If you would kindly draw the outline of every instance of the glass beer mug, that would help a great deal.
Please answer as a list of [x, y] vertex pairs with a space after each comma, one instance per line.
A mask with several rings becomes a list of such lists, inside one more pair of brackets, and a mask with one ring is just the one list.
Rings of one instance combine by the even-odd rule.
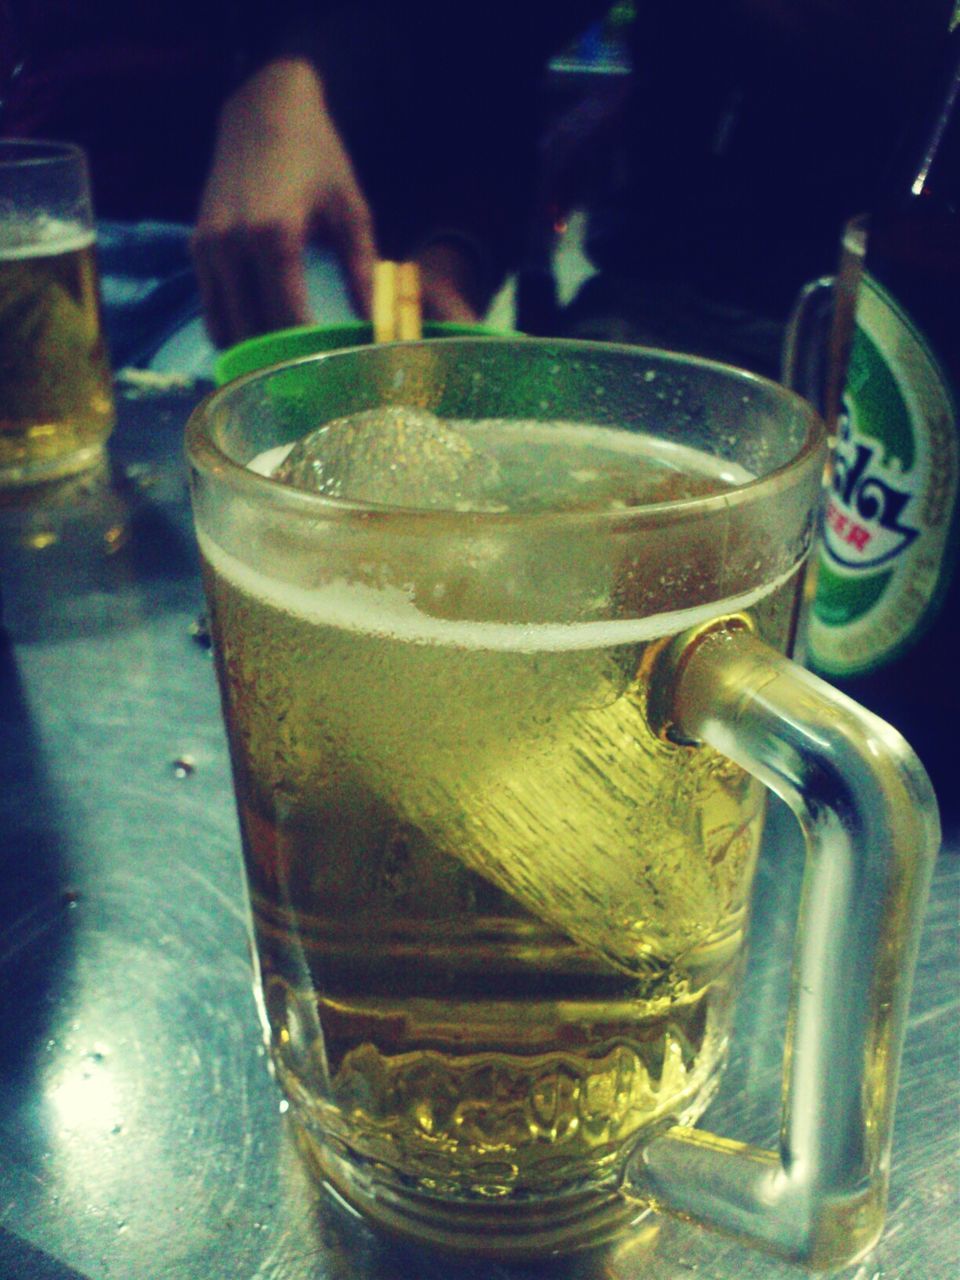
[[[599, 1243], [625, 1229], [644, 1200], [822, 1269], [864, 1253], [882, 1226], [897, 1067], [922, 907], [939, 836], [936, 809], [925, 773], [896, 732], [788, 660], [825, 465], [823, 425], [807, 404], [782, 388], [735, 369], [667, 353], [582, 343], [453, 339], [355, 349], [275, 367], [225, 386], [196, 411], [186, 432], [195, 516], [233, 766], [254, 932], [260, 1014], [273, 1062], [311, 1164], [348, 1202], [391, 1233], [476, 1256], [538, 1257]], [[780, 1150], [734, 1144], [693, 1127], [717, 1087], [731, 1030], [767, 787], [791, 804], [806, 834], [807, 858], [788, 1029]]]
[[105, 340], [95, 250], [95, 228], [86, 155], [81, 148], [67, 143], [0, 138], [0, 490], [22, 488], [76, 474], [100, 464], [115, 420], [111, 369]]

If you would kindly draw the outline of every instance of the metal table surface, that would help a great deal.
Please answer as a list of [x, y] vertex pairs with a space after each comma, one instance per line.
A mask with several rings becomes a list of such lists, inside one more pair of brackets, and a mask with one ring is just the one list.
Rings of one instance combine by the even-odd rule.
[[[202, 605], [181, 449], [182, 426], [201, 389], [139, 386], [122, 389], [110, 479], [64, 486], [41, 505], [0, 505], [0, 569], [6, 637], [0, 648], [0, 1277], [4, 1280], [220, 1280], [255, 1277], [265, 1280], [520, 1280], [531, 1268], [452, 1261], [383, 1242], [311, 1182], [299, 1158], [265, 1062], [252, 995], [236, 821], [212, 662], [195, 625]], [[941, 855], [926, 920], [902, 1073], [887, 1230], [874, 1254], [844, 1274], [857, 1280], [954, 1280], [960, 1272], [957, 1193], [960, 1181], [957, 936], [959, 859], [950, 849]], [[777, 808], [768, 826], [754, 904], [750, 968], [728, 1072], [705, 1121], [719, 1133], [775, 1144], [785, 999], [801, 846], [790, 815]], [[599, 1280], [752, 1280], [797, 1277], [802, 1273], [691, 1226], [649, 1215], [622, 1247], [537, 1269], [537, 1276]]]

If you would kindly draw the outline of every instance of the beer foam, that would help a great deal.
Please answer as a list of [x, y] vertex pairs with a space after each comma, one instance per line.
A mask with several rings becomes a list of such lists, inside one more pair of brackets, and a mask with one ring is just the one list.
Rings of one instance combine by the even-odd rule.
[[78, 223], [52, 218], [42, 218], [29, 221], [10, 221], [0, 220], [0, 261], [11, 261], [28, 259], [41, 256], [46, 257], [80, 251], [93, 245], [95, 238], [95, 230]]
[[617, 645], [650, 641], [695, 627], [723, 615], [747, 611], [788, 581], [798, 566], [748, 592], [685, 609], [665, 612], [638, 619], [612, 619], [567, 623], [509, 623], [446, 619], [424, 613], [406, 591], [396, 587], [377, 588], [337, 578], [312, 589], [276, 580], [239, 560], [197, 529], [199, 548], [213, 570], [236, 588], [262, 602], [309, 623], [407, 643], [428, 644], [462, 649], [536, 653], [608, 648]]

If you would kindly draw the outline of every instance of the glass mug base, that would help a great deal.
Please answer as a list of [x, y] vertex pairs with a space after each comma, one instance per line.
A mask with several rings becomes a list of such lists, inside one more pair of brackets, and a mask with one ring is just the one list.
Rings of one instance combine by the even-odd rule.
[[650, 1212], [647, 1207], [625, 1198], [611, 1185], [521, 1203], [492, 1200], [482, 1203], [460, 1203], [432, 1198], [380, 1178], [375, 1171], [361, 1171], [354, 1162], [339, 1155], [331, 1146], [295, 1122], [297, 1141], [308, 1168], [329, 1193], [382, 1232], [413, 1245], [456, 1255], [523, 1263], [604, 1248], [614, 1243]]
[[[300, 1017], [288, 1016], [272, 1054], [276, 1078], [289, 1103], [291, 1122], [311, 1173], [337, 1197], [377, 1227], [412, 1244], [466, 1255], [520, 1261], [602, 1247], [616, 1240], [647, 1208], [618, 1194], [623, 1163], [640, 1135], [670, 1123], [695, 1124], [716, 1092], [724, 1066], [741, 955], [706, 989], [702, 1045], [686, 1071], [655, 1017], [633, 1027], [636, 1046], [660, 1039], [664, 1054], [658, 1079], [651, 1079], [632, 1050], [621, 1040], [606, 1053], [578, 1060], [558, 1050], [544, 1055], [468, 1054], [464, 1062], [439, 1054], [400, 1053], [392, 1061], [367, 1044], [347, 1055], [326, 1084], [305, 1061], [285, 1061], [285, 1054], [296, 1053]], [[443, 1122], [442, 1099], [458, 1097], [461, 1105]], [[535, 1021], [538, 1009], [527, 1004], [525, 1022]], [[276, 977], [266, 985], [277, 996]]]
[[[346, 1202], [377, 1225], [420, 1245], [498, 1258], [520, 1258], [572, 1252], [610, 1242], [634, 1220], [638, 1211], [617, 1193], [624, 1161], [639, 1138], [671, 1123], [694, 1124], [714, 1095], [724, 1066], [744, 960], [739, 929], [721, 945], [703, 948], [669, 989], [643, 993], [640, 984], [624, 975], [619, 999], [603, 988], [612, 980], [575, 948], [531, 921], [516, 920], [528, 938], [527, 991], [505, 998], [427, 998], [430, 976], [439, 980], [439, 961], [421, 937], [419, 989], [406, 995], [360, 994], [362, 954], [357, 949], [340, 975], [355, 991], [324, 992], [320, 967], [310, 983], [290, 981], [294, 968], [305, 975], [319, 959], [310, 939], [269, 932], [260, 901], [258, 940], [261, 963], [260, 1012], [274, 1070], [313, 1172]], [[485, 961], [487, 986], [505, 982], [513, 955], [492, 941], [498, 920], [463, 920], [456, 951], [441, 948], [448, 964]], [[581, 999], [548, 998], [544, 965], [568, 958], [557, 985], [571, 997], [578, 982]], [[391, 952], [377, 973], [383, 986], [388, 969], [398, 978], [399, 959]], [[368, 973], [375, 960], [369, 938], [361, 937]], [[328, 983], [335, 961], [328, 947], [322, 954]]]
[[0, 459], [0, 489], [25, 489], [68, 478], [93, 468], [105, 457], [106, 433], [103, 438], [64, 453], [58, 453], [54, 456], [38, 458], [20, 459], [4, 464]]

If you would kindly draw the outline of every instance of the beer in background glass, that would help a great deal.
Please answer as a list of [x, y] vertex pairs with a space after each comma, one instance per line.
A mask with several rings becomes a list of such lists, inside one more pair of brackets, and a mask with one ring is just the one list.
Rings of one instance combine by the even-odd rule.
[[83, 149], [66, 143], [1, 140], [0, 145], [0, 486], [17, 487], [59, 478], [83, 470], [97, 460], [115, 421], [110, 367], [104, 338], [94, 249], [95, 233], [86, 159]]

